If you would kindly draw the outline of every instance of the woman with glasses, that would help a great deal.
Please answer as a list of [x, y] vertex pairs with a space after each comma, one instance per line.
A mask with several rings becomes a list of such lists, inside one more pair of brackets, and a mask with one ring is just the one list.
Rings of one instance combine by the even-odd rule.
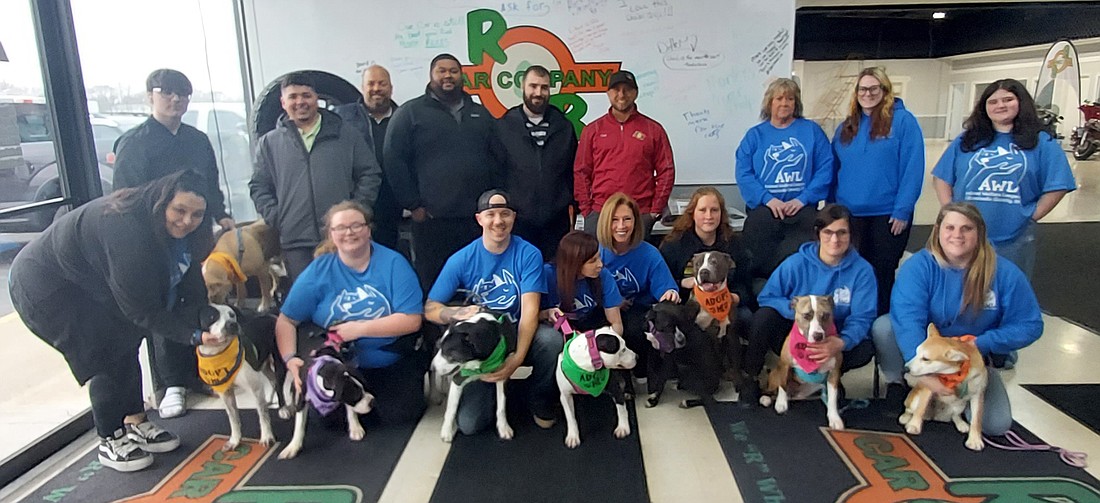
[[832, 297], [834, 302], [833, 315], [836, 337], [827, 337], [823, 342], [807, 344], [808, 358], [819, 363], [843, 352], [841, 373], [869, 364], [875, 351], [868, 332], [875, 317], [877, 293], [872, 266], [853, 250], [852, 216], [848, 209], [840, 205], [830, 204], [818, 212], [813, 224], [815, 240], [802, 245], [797, 253], [783, 261], [768, 280], [758, 297], [760, 307], [753, 316], [743, 368], [747, 374], [738, 399], [740, 407], [751, 407], [760, 397], [759, 376], [769, 349], [778, 354], [795, 321], [791, 301], [795, 296], [815, 295]]
[[754, 258], [754, 278], [767, 278], [782, 260], [796, 251], [801, 244], [811, 239], [813, 215], [819, 202], [826, 198], [832, 181], [833, 154], [825, 133], [816, 123], [803, 117], [803, 108], [799, 85], [791, 79], [781, 78], [771, 83], [765, 93], [760, 116], [763, 121], [748, 130], [737, 149], [735, 172], [737, 183], [747, 207], [747, 216], [743, 231], [746, 242]]
[[853, 230], [862, 237], [853, 243], [856, 249], [873, 267], [878, 288], [877, 314], [887, 313], [896, 269], [908, 241], [915, 205], [921, 190], [925, 166], [923, 136], [916, 119], [904, 106], [902, 100], [894, 95], [892, 84], [882, 68], [870, 67], [860, 72], [851, 97], [848, 117], [837, 129], [832, 142], [836, 164], [835, 202], [851, 209]]
[[396, 251], [372, 242], [368, 209], [356, 201], [345, 201], [332, 206], [324, 216], [325, 239], [316, 249], [314, 258], [291, 287], [276, 324], [276, 336], [279, 350], [297, 386], [301, 386], [299, 370], [304, 362], [297, 349], [297, 326], [306, 321], [333, 332], [351, 347], [359, 370], [365, 378], [367, 389], [375, 398], [371, 416], [384, 423], [404, 423], [418, 421], [426, 406], [423, 390], [423, 378], [428, 360], [414, 350], [422, 323], [423, 297], [417, 277], [408, 261]]

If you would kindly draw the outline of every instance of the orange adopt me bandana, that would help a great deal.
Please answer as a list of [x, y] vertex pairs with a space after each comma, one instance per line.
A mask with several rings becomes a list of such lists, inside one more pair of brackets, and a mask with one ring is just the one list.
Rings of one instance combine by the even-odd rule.
[[228, 254], [223, 252], [211, 252], [207, 259], [207, 262], [214, 262], [224, 267], [238, 283], [246, 281], [246, 277], [237, 260]]
[[[958, 393], [958, 388], [960, 384], [964, 382], [969, 373], [971, 365], [970, 360], [964, 360], [961, 364], [959, 372], [951, 374], [938, 374], [939, 381], [946, 387]], [[959, 340], [965, 343], [971, 343], [977, 338], [972, 335], [964, 335], [959, 337]]]
[[703, 290], [696, 284], [693, 289], [693, 293], [700, 306], [708, 312], [715, 319], [721, 321], [729, 320], [729, 315], [732, 308], [732, 296], [727, 286], [713, 292], [708, 292]]

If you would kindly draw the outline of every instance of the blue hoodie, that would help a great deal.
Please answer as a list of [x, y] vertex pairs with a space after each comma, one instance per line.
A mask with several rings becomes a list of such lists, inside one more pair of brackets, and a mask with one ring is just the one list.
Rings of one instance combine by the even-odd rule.
[[906, 261], [900, 268], [892, 294], [890, 318], [898, 345], [906, 363], [915, 356], [917, 346], [926, 339], [928, 323], [934, 323], [943, 336], [975, 335], [977, 347], [984, 356], [991, 353], [1004, 354], [1026, 347], [1039, 338], [1043, 331], [1043, 323], [1038, 302], [1027, 280], [1019, 268], [1009, 260], [998, 256], [995, 276], [983, 310], [976, 316], [970, 311], [962, 312], [963, 286], [966, 270], [940, 265], [929, 250], [923, 249]]
[[836, 170], [835, 201], [849, 208], [854, 216], [863, 217], [887, 215], [895, 219], [912, 222], [915, 205], [922, 188], [925, 164], [923, 135], [915, 117], [907, 110], [899, 97], [894, 103], [890, 132], [887, 137], [871, 140], [871, 117], [862, 113], [858, 132], [847, 145], [841, 141], [842, 123], [837, 129], [832, 141]]
[[852, 248], [836, 267], [830, 266], [821, 261], [818, 254], [819, 242], [809, 242], [803, 244], [797, 253], [784, 260], [773, 273], [758, 296], [759, 306], [773, 308], [786, 318], [793, 321], [794, 313], [790, 304], [792, 297], [806, 295], [823, 295], [832, 296], [834, 303], [834, 317], [840, 337], [844, 342], [844, 350], [850, 350], [869, 336], [869, 330], [877, 312], [877, 285], [871, 265]]
[[610, 273], [617, 284], [622, 297], [640, 306], [652, 306], [666, 292], [670, 290], [678, 291], [678, 287], [662, 256], [656, 247], [642, 240], [640, 244], [622, 255], [618, 255], [601, 245], [599, 248], [605, 271]]
[[824, 132], [815, 122], [802, 118], [798, 118], [786, 128], [776, 128], [767, 119], [747, 131], [736, 152], [735, 175], [739, 188], [748, 208], [753, 209], [765, 204], [773, 198], [786, 202], [797, 198], [805, 205], [814, 205], [828, 196], [828, 191], [833, 181], [833, 158], [832, 149]]

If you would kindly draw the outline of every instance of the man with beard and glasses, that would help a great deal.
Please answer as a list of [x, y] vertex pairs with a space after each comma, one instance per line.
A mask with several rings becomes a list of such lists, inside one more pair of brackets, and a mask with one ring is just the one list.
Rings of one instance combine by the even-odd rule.
[[[363, 101], [337, 106], [334, 112], [361, 132], [379, 164], [384, 169], [383, 156], [385, 135], [391, 118], [398, 108], [398, 104], [392, 100], [392, 86], [389, 72], [381, 65], [371, 65], [363, 70], [361, 88]], [[372, 208], [372, 240], [394, 250], [398, 250], [399, 230], [402, 212], [396, 201], [392, 188], [384, 174], [378, 196]]]
[[313, 78], [306, 72], [293, 72], [281, 78], [281, 104], [284, 111], [275, 128], [262, 136], [257, 142], [254, 155], [254, 170], [249, 185], [251, 197], [259, 213], [267, 223], [277, 229], [289, 278], [294, 281], [313, 259], [314, 250], [326, 234], [322, 219], [330, 207], [342, 201], [350, 199], [371, 208], [377, 197], [381, 180], [381, 171], [375, 158], [361, 134], [335, 114], [320, 108]]
[[666, 132], [658, 122], [640, 113], [635, 103], [638, 95], [638, 86], [634, 75], [628, 71], [619, 71], [610, 76], [607, 94], [611, 105], [607, 114], [588, 124], [582, 132], [574, 166], [574, 196], [578, 204], [580, 213], [585, 219], [585, 231], [595, 234], [599, 214], [605, 201], [614, 193], [623, 192], [637, 202], [642, 212], [641, 224], [647, 239], [656, 220], [665, 209], [675, 180], [675, 174], [672, 149]]
[[430, 81], [424, 94], [405, 103], [393, 116], [385, 138], [384, 163], [386, 174], [400, 207], [412, 211], [411, 231], [413, 260], [422, 288], [426, 291], [438, 275], [446, 259], [479, 234], [479, 228], [468, 217], [474, 210], [478, 196], [486, 190], [504, 186], [503, 150], [495, 134], [495, 119], [483, 106], [477, 103], [462, 89], [463, 81], [460, 62], [451, 54], [439, 54], [430, 64]]
[[577, 137], [573, 125], [557, 107], [549, 105], [550, 91], [550, 73], [545, 67], [534, 65], [527, 69], [522, 79], [523, 103], [508, 110], [497, 123], [497, 133], [505, 150], [507, 175], [506, 187], [513, 196], [513, 204], [517, 211], [513, 232], [539, 248], [545, 261], [554, 258], [559, 240], [572, 228], [568, 210], [573, 200], [573, 164], [577, 147]]

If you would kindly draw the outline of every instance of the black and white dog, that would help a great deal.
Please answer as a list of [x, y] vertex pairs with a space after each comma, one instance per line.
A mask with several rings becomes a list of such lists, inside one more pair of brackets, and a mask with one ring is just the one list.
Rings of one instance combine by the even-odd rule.
[[[464, 385], [482, 375], [491, 373], [499, 367], [507, 356], [515, 352], [518, 337], [515, 325], [508, 316], [485, 312], [481, 312], [469, 318], [453, 322], [438, 341], [439, 349], [432, 362], [431, 367], [435, 375], [450, 381], [441, 433], [443, 442], [451, 442], [457, 431], [456, 417]], [[513, 431], [506, 417], [505, 381], [496, 382], [496, 424], [499, 437], [504, 440], [512, 439]]]
[[679, 388], [695, 395], [698, 399], [683, 400], [679, 406], [686, 408], [703, 404], [719, 389], [721, 376], [719, 342], [696, 325], [695, 320], [699, 306], [691, 304], [679, 305], [669, 301], [663, 301], [654, 305], [646, 314], [645, 330], [652, 347], [647, 359], [647, 390], [649, 394], [646, 401], [646, 407], [653, 407], [658, 404], [667, 382], [674, 373], [679, 376]]
[[223, 402], [230, 424], [230, 439], [222, 446], [224, 451], [234, 450], [241, 441], [241, 426], [235, 391], [241, 388], [251, 394], [256, 404], [261, 434], [259, 442], [270, 447], [275, 441], [270, 419], [268, 395], [264, 385], [265, 381], [276, 391], [282, 387], [285, 368], [280, 358], [275, 357], [275, 317], [271, 315], [246, 316], [240, 311], [227, 305], [211, 304], [200, 309], [200, 322], [202, 329], [217, 337], [217, 342], [199, 345], [196, 350], [200, 378], [214, 389]]
[[611, 395], [617, 409], [617, 424], [613, 434], [618, 438], [624, 438], [631, 433], [625, 401], [624, 388], [624, 375], [613, 370], [629, 370], [636, 365], [637, 355], [627, 347], [622, 337], [609, 327], [605, 327], [579, 334], [567, 341], [557, 362], [556, 379], [567, 424], [565, 444], [568, 448], [576, 448], [581, 442], [575, 411], [573, 395], [580, 394], [599, 396], [606, 390]]
[[[288, 405], [280, 410], [280, 416], [284, 419], [295, 418], [295, 426], [292, 439], [280, 453], [279, 459], [292, 459], [301, 451], [305, 436], [309, 405], [323, 415], [328, 415], [343, 405], [346, 412], [349, 439], [359, 441], [365, 437], [365, 430], [359, 420], [359, 415], [370, 413], [374, 398], [366, 389], [365, 379], [350, 361], [350, 353], [341, 350], [339, 338], [333, 334], [329, 336], [324, 345], [309, 352], [301, 369], [302, 392], [298, 392], [292, 379], [288, 379], [284, 391]], [[304, 338], [311, 346], [324, 337], [324, 331], [314, 326], [300, 329], [312, 335]]]

